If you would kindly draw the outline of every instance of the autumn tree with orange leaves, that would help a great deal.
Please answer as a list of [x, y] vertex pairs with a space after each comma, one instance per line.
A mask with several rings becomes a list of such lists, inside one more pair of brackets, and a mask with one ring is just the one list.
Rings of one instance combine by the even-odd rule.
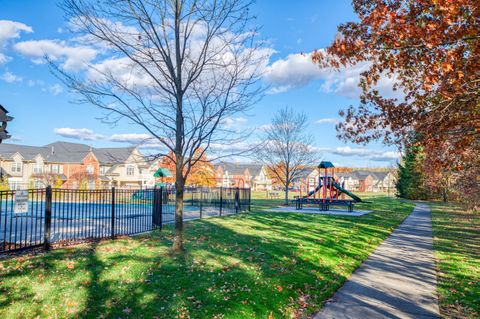
[[[199, 149], [195, 155], [195, 156], [199, 156], [199, 160], [192, 166], [190, 173], [186, 181], [186, 186], [201, 186], [212, 187], [216, 185], [214, 170], [214, 165], [208, 159], [203, 149]], [[163, 158], [160, 164], [162, 168], [168, 168], [171, 172], [175, 172], [175, 166], [174, 155], [171, 151], [168, 155]], [[171, 179], [175, 180], [175, 176]]]
[[[314, 52], [312, 59], [322, 67], [339, 67], [365, 63], [369, 63], [369, 69], [361, 74], [360, 85], [362, 92], [359, 106], [352, 106], [340, 113], [345, 120], [336, 127], [342, 140], [364, 143], [374, 140], [381, 140], [388, 144], [396, 144], [402, 147], [409, 147], [413, 144], [422, 146], [426, 156], [425, 169], [435, 174], [442, 172], [455, 173], [459, 186], [469, 184], [478, 191], [480, 170], [480, 1], [473, 0], [353, 0], [354, 11], [359, 15], [359, 22], [347, 22], [338, 27], [339, 34], [329, 48]], [[395, 77], [394, 89], [403, 93], [404, 98], [389, 98], [381, 95], [376, 86], [384, 77]], [[468, 184], [462, 179], [471, 179]]]

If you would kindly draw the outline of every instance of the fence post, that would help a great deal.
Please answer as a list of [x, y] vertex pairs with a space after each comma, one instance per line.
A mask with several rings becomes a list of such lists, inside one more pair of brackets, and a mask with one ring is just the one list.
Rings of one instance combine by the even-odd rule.
[[52, 247], [50, 242], [51, 236], [51, 229], [52, 207], [52, 189], [50, 185], [46, 187], [45, 197], [46, 201], [45, 206], [45, 211], [44, 232], [44, 237], [45, 249], [48, 250]]
[[151, 210], [152, 216], [152, 229], [155, 229], [157, 225], [156, 216], [158, 215], [156, 214], [157, 208], [157, 203], [159, 199], [158, 198], [157, 187], [155, 184], [153, 191], [152, 196], [153, 194], [152, 201], [152, 212]]
[[[163, 202], [164, 188], [165, 187], [161, 186], [159, 191], [160, 199], [159, 207], [160, 211], [159, 222], [160, 220], [160, 230], [162, 230], [163, 224]], [[167, 203], [168, 205], [168, 202]]]
[[112, 187], [111, 191], [112, 195], [111, 200], [111, 239], [114, 239], [115, 237], [115, 187]]
[[222, 216], [222, 212], [223, 200], [223, 187], [220, 187], [220, 203], [219, 212], [219, 216]]
[[239, 202], [239, 188], [237, 187], [235, 191], [235, 213], [238, 214], [239, 210], [240, 203]]
[[200, 213], [199, 218], [201, 219], [203, 214], [202, 210], [203, 206], [203, 187], [201, 187], [200, 190], [200, 201], [199, 199]]
[[251, 211], [251, 188], [248, 188], [248, 210]]

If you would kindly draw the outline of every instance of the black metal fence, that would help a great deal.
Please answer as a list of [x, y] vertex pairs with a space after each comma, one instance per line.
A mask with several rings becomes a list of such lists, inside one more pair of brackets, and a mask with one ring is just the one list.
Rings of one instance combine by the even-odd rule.
[[[24, 203], [23, 207], [18, 206], [19, 195], [14, 191], [0, 191], [0, 253], [9, 252], [43, 246], [47, 249], [53, 244], [71, 243], [80, 241], [105, 238], [114, 238], [119, 235], [131, 235], [162, 228], [164, 224], [174, 223], [176, 193], [174, 188], [162, 188], [135, 190], [126, 189], [88, 190], [54, 189], [48, 187], [44, 189], [28, 189], [28, 203]], [[234, 214], [250, 209], [250, 188], [219, 188], [187, 188], [184, 194], [184, 220], [189, 220], [207, 217]]]

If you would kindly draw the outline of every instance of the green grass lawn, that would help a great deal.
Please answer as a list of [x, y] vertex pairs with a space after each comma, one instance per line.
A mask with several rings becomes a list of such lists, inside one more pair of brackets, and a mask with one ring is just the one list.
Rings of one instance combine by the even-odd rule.
[[435, 256], [437, 260], [439, 304], [442, 316], [446, 318], [480, 318], [480, 212], [467, 212], [455, 206], [438, 204], [432, 204], [432, 216]]
[[307, 316], [320, 309], [324, 301], [334, 293], [357, 267], [410, 212], [414, 205], [383, 197], [377, 197], [372, 204], [360, 204], [358, 208], [371, 208], [376, 212], [360, 217], [347, 217], [293, 213], [262, 213], [259, 208], [279, 204], [275, 202], [254, 201], [252, 212], [228, 217], [197, 220], [186, 224], [185, 245], [188, 252], [183, 256], [169, 254], [169, 249], [173, 238], [171, 229], [135, 237], [59, 249], [37, 255], [0, 260], [0, 318], [153, 318], [299, 318]]

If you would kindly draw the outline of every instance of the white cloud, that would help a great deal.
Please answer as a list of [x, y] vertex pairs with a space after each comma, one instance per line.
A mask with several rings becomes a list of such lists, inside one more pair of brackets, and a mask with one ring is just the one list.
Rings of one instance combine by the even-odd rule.
[[8, 83], [20, 82], [24, 79], [23, 78], [12, 73], [8, 71], [5, 71], [0, 77], [0, 79]]
[[151, 141], [152, 140], [152, 136], [148, 134], [128, 133], [126, 134], [114, 134], [108, 138], [109, 141], [118, 142], [123, 142], [133, 144], [143, 143], [147, 143]]
[[246, 118], [240, 117], [228, 117], [224, 119], [222, 123], [222, 126], [226, 128], [231, 128], [238, 127], [244, 124], [248, 121]]
[[335, 118], [322, 118], [318, 120], [314, 123], [319, 124], [325, 124], [323, 123], [335, 124], [339, 123], [339, 120]]
[[26, 41], [17, 43], [14, 45], [14, 49], [21, 54], [31, 58], [34, 63], [40, 64], [45, 63], [45, 56], [46, 56], [53, 61], [62, 61], [61, 65], [65, 70], [72, 71], [78, 71], [86, 67], [86, 64], [95, 58], [97, 54], [96, 50], [90, 47], [79, 45], [70, 46], [65, 41], [53, 40], [34, 40], [30, 41]]
[[60, 136], [70, 138], [89, 141], [105, 139], [103, 135], [94, 133], [92, 130], [85, 128], [76, 129], [74, 128], [54, 128], [54, 133]]
[[327, 148], [316, 148], [316, 151], [328, 153], [345, 157], [359, 157], [363, 159], [374, 161], [385, 162], [392, 162], [397, 160], [401, 157], [401, 153], [397, 151], [392, 151], [374, 150], [362, 147], [355, 147], [343, 146], [345, 147]]
[[311, 58], [311, 54], [291, 54], [285, 59], [281, 59], [274, 62], [266, 68], [264, 78], [266, 82], [272, 85], [272, 88], [269, 93], [273, 94], [285, 92], [291, 89], [303, 87], [315, 80], [318, 80], [325, 76], [325, 70], [323, 70], [313, 63]]
[[3, 53], [2, 52], [5, 48], [7, 41], [11, 39], [15, 39], [20, 37], [20, 32], [25, 32], [30, 33], [34, 31], [31, 27], [19, 22], [12, 21], [8, 20], [0, 20], [0, 65], [8, 62], [12, 59]]
[[5, 63], [11, 60], [11, 58], [2, 53], [0, 53], [0, 65]]
[[373, 161], [393, 161], [397, 160], [401, 157], [401, 153], [394, 151], [385, 151], [387, 152], [378, 153], [370, 157], [369, 159]]
[[[321, 90], [328, 93], [332, 93], [352, 99], [358, 98], [361, 94], [361, 90], [358, 86], [361, 73], [369, 69], [370, 63], [366, 62], [358, 63], [354, 65], [342, 67], [338, 70], [331, 68], [321, 68], [312, 62], [311, 54], [290, 54], [284, 59], [277, 60], [267, 67], [264, 77], [264, 80], [272, 86], [269, 92], [271, 94], [283, 93], [292, 89], [304, 87], [316, 81], [322, 81]], [[383, 76], [378, 82], [376, 87], [383, 96], [391, 98], [401, 98], [404, 93], [397, 91], [393, 91], [393, 85], [396, 79]]]
[[[50, 92], [51, 93], [55, 96], [63, 92], [63, 89], [61, 85], [59, 84], [54, 84], [56, 85], [51, 85], [48, 89]], [[29, 84], [30, 86], [30, 83]]]
[[31, 27], [19, 22], [7, 20], [0, 20], [0, 48], [4, 45], [7, 40], [12, 39], [19, 38], [21, 32], [25, 32], [30, 33], [34, 31]]
[[75, 139], [89, 141], [99, 140], [115, 142], [123, 143], [136, 144], [142, 144], [142, 146], [149, 147], [157, 146], [156, 141], [152, 136], [148, 134], [134, 133], [118, 134], [114, 134], [110, 136], [105, 135], [96, 133], [93, 130], [85, 128], [55, 128], [54, 133], [60, 136]]
[[[94, 67], [88, 69], [86, 77], [88, 81], [95, 81], [100, 82], [105, 81], [105, 75], [111, 76], [128, 87], [149, 87], [155, 84], [153, 80], [144, 70], [142, 70], [133, 62], [127, 57], [120, 58], [111, 58], [94, 65]], [[155, 69], [151, 71], [155, 73]]]
[[255, 143], [253, 142], [238, 142], [232, 144], [214, 143], [210, 144], [210, 150], [214, 152], [225, 153], [243, 152], [246, 151], [251, 150]]

